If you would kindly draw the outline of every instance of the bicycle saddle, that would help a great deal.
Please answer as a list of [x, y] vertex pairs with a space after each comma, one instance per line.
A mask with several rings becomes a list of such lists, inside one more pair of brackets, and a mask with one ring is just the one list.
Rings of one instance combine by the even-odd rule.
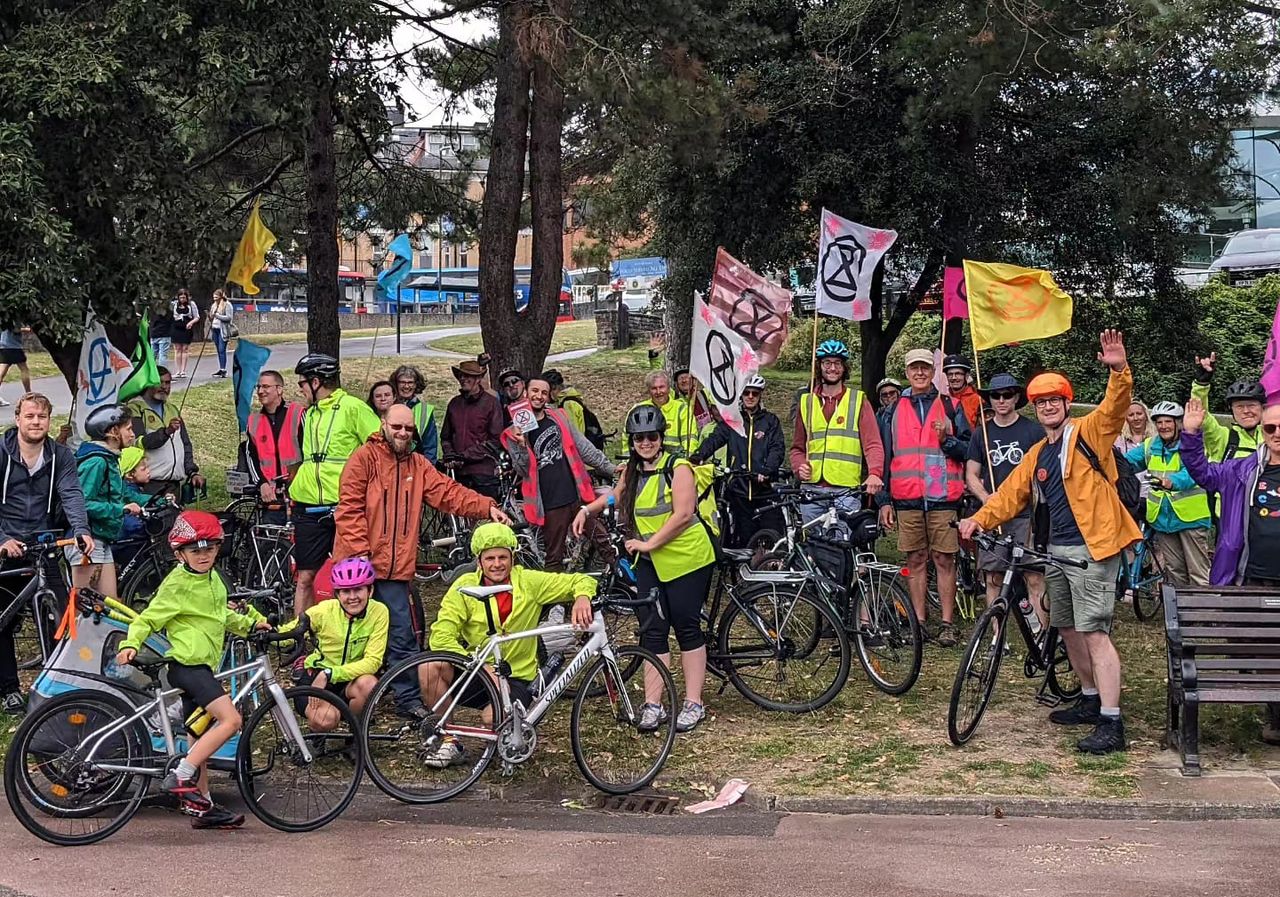
[[459, 591], [467, 596], [481, 601], [485, 600], [491, 596], [511, 591], [511, 585], [482, 586], [478, 585], [474, 586], [461, 587]]
[[751, 549], [742, 549], [728, 548], [722, 550], [724, 557], [735, 562], [749, 562], [753, 559], [755, 552]]

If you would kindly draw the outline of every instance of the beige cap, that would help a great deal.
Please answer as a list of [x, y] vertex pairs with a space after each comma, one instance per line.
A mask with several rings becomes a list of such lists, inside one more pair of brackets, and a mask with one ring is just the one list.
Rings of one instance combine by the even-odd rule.
[[924, 363], [933, 366], [934, 362], [934, 354], [931, 350], [925, 349], [913, 349], [906, 352], [904, 365], [907, 367], [916, 363]]

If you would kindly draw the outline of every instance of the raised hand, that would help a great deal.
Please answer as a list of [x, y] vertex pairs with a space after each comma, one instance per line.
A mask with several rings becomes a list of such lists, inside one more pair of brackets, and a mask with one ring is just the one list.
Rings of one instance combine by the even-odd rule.
[[1192, 397], [1186, 403], [1183, 421], [1184, 430], [1191, 433], [1198, 432], [1203, 424], [1206, 412], [1203, 404], [1198, 398]]
[[1122, 333], [1117, 330], [1109, 329], [1103, 331], [1100, 336], [1101, 351], [1097, 355], [1098, 360], [1117, 372], [1124, 370], [1127, 365], [1127, 356]]
[[1195, 363], [1207, 374], [1213, 374], [1216, 362], [1216, 352], [1212, 352], [1206, 357], [1195, 356]]

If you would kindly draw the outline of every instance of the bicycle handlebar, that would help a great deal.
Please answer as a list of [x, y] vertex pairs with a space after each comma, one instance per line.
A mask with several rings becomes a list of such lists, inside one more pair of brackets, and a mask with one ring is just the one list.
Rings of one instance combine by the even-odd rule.
[[[1062, 566], [1068, 566], [1080, 569], [1088, 569], [1089, 561], [1080, 559], [1068, 558], [1035, 549], [1029, 546], [1016, 546], [1012, 535], [997, 536], [992, 533], [979, 530], [973, 534], [973, 539], [983, 550], [994, 551], [1000, 548], [1020, 548], [1024, 557], [1017, 563], [1022, 566], [1046, 563]], [[949, 525], [958, 529], [958, 521], [952, 521]]]

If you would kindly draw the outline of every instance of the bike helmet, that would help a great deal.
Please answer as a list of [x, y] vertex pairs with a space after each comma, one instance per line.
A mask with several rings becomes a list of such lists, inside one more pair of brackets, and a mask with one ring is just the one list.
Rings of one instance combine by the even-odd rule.
[[819, 345], [815, 354], [815, 358], [819, 360], [826, 358], [839, 358], [846, 361], [849, 359], [849, 350], [845, 343], [839, 340], [830, 339], [823, 342]]
[[943, 361], [942, 368], [944, 373], [952, 369], [960, 369], [969, 372], [973, 369], [971, 365], [963, 356], [957, 354], [946, 355]]
[[640, 404], [631, 409], [626, 421], [625, 432], [629, 435], [645, 433], [664, 433], [667, 427], [667, 422], [660, 409], [650, 404]]
[[322, 379], [331, 379], [339, 376], [340, 368], [338, 360], [330, 355], [319, 353], [308, 353], [298, 363], [295, 369], [297, 375], [309, 378], [314, 377]]
[[1229, 406], [1231, 402], [1239, 400], [1256, 401], [1265, 404], [1267, 396], [1265, 390], [1258, 381], [1250, 380], [1239, 380], [1231, 384], [1227, 389], [1225, 398]]
[[744, 385], [743, 389], [753, 389], [763, 391], [766, 386], [766, 382], [764, 378], [757, 374], [748, 379]]
[[84, 427], [86, 436], [92, 440], [101, 440], [105, 438], [108, 431], [112, 428], [131, 421], [133, 415], [125, 406], [112, 404], [102, 406], [91, 411], [85, 421]]
[[364, 557], [351, 557], [333, 564], [331, 575], [331, 581], [334, 589], [348, 589], [366, 585], [372, 585], [375, 579], [375, 572], [370, 560]]
[[203, 548], [222, 541], [224, 537], [223, 525], [214, 514], [206, 511], [189, 510], [183, 512], [177, 517], [169, 534], [168, 541], [171, 548], [176, 549], [193, 547]]
[[135, 445], [123, 448], [119, 457], [120, 472], [122, 476], [126, 476], [139, 466], [145, 456], [145, 451], [140, 446]]
[[1156, 404], [1151, 410], [1150, 415], [1153, 420], [1158, 417], [1167, 417], [1179, 419], [1184, 418], [1184, 411], [1183, 406], [1173, 402], [1163, 401]]
[[552, 389], [556, 389], [561, 388], [566, 384], [562, 373], [555, 369], [551, 369], [543, 372], [540, 378], [547, 382]]
[[1028, 401], [1034, 402], [1041, 398], [1060, 397], [1069, 402], [1074, 401], [1074, 394], [1072, 386], [1069, 380], [1061, 374], [1049, 372], [1040, 374], [1031, 380], [1026, 390]]
[[886, 387], [891, 387], [901, 391], [903, 388], [902, 384], [896, 379], [886, 377], [879, 382], [876, 386], [876, 392], [878, 392]]
[[484, 551], [495, 548], [504, 548], [514, 552], [518, 546], [517, 538], [510, 526], [496, 522], [488, 522], [477, 526], [472, 535], [471, 542], [471, 552], [477, 557]]

